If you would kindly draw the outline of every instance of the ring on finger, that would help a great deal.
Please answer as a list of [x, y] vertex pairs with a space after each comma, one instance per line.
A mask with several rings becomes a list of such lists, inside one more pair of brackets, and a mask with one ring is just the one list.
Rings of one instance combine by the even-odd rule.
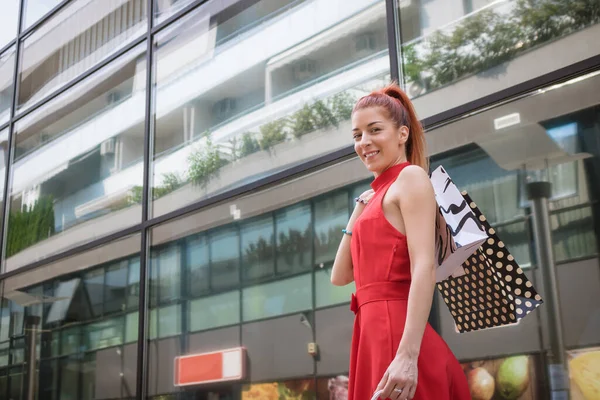
[[395, 387], [394, 392], [400, 393], [400, 395], [403, 391], [402, 389], [396, 388]]

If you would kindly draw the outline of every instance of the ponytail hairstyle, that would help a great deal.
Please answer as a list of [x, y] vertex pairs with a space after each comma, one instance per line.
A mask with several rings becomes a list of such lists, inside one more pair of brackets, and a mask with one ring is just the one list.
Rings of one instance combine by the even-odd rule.
[[396, 127], [406, 126], [409, 130], [409, 134], [408, 139], [405, 145], [407, 158], [410, 163], [421, 167], [427, 172], [429, 172], [429, 162], [426, 155], [426, 142], [424, 132], [421, 124], [417, 116], [412, 103], [406, 94], [395, 82], [390, 84], [365, 96], [358, 100], [353, 109], [352, 113], [362, 109], [374, 107], [381, 107], [386, 110], [390, 119], [395, 123]]

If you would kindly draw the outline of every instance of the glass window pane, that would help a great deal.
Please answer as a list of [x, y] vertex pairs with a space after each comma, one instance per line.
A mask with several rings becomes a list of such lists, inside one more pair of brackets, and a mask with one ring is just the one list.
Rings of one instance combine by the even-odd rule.
[[519, 266], [526, 268], [531, 266], [531, 237], [534, 233], [529, 231], [529, 224], [524, 221], [519, 221], [501, 225], [497, 225], [494, 227], [499, 237], [500, 237], [515, 259]]
[[302, 272], [311, 269], [312, 263], [312, 225], [311, 218], [312, 216], [310, 204], [305, 203], [294, 206], [288, 207], [276, 213], [277, 267], [277, 275]]
[[275, 267], [274, 262], [274, 232], [273, 219], [271, 215], [266, 216], [243, 224], [240, 229], [241, 235], [242, 267], [245, 281], [250, 282], [273, 276]]
[[347, 225], [349, 217], [349, 202], [347, 192], [342, 191], [335, 193], [326, 195], [325, 197], [315, 202], [315, 240], [315, 264], [318, 265], [330, 262], [334, 260], [343, 233], [341, 232]]
[[181, 305], [177, 304], [172, 306], [165, 307], [158, 309], [158, 333], [160, 338], [162, 338], [181, 334], [181, 324], [182, 320], [181, 309]]
[[66, 355], [78, 353], [81, 347], [82, 343], [82, 333], [80, 327], [74, 327], [72, 328], [68, 328], [61, 331], [61, 339], [60, 337], [61, 345], [61, 355]]
[[60, 360], [60, 374], [61, 378], [60, 383], [60, 393], [59, 400], [79, 400], [79, 378], [81, 371], [81, 363], [79, 359], [75, 358], [68, 358]]
[[596, 234], [594, 230], [594, 215], [591, 207], [587, 206], [582, 206], [575, 209], [555, 212], [550, 216], [550, 221], [552, 232], [552, 239], [554, 247], [554, 256], [557, 262], [593, 256], [598, 254]]
[[[21, 371], [25, 366], [24, 361], [29, 358], [27, 343], [30, 335], [35, 335], [34, 356], [40, 371], [35, 386], [35, 398], [48, 400], [65, 399], [77, 399], [122, 398], [118, 396], [105, 396], [100, 393], [110, 387], [120, 394], [122, 383], [136, 374], [135, 356], [129, 349], [121, 347], [126, 340], [133, 344], [137, 339], [138, 313], [112, 315], [108, 317], [95, 307], [112, 304], [112, 297], [101, 302], [104, 296], [89, 295], [91, 293], [114, 293], [116, 287], [122, 300], [125, 281], [115, 287], [115, 279], [126, 278], [125, 260], [139, 258], [140, 238], [138, 233], [106, 244], [6, 278], [3, 283], [0, 323], [0, 368], [4, 352], [10, 355], [12, 364]], [[39, 315], [41, 309], [43, 323], [33, 325], [28, 317], [18, 336], [13, 333], [17, 320], [10, 315], [17, 315], [20, 307], [23, 315]], [[13, 399], [19, 399], [27, 397], [20, 386], [15, 386]], [[12, 340], [4, 341], [1, 336], [4, 331], [11, 332]], [[129, 390], [130, 398], [135, 398], [135, 385], [130, 385]], [[50, 307], [42, 309], [39, 302], [34, 295]], [[52, 293], [53, 299], [43, 298], [42, 294]], [[162, 324], [177, 326], [171, 320]], [[13, 306], [17, 302], [28, 304], [24, 306]], [[167, 317], [175, 310], [166, 310]], [[3, 317], [7, 310], [8, 320]]]
[[95, 350], [122, 344], [123, 340], [124, 319], [121, 317], [87, 325], [85, 329], [86, 350]]
[[522, 179], [518, 170], [508, 171], [502, 168], [488, 155], [480, 148], [465, 148], [464, 151], [460, 151], [453, 155], [447, 156], [442, 155], [432, 158], [432, 170], [441, 165], [446, 171], [461, 191], [467, 191], [470, 196], [481, 210], [491, 224], [507, 222], [524, 215], [523, 205], [520, 200], [521, 191], [520, 187]]
[[239, 236], [238, 229], [234, 227], [230, 228], [221, 229], [210, 234], [211, 273], [211, 287], [213, 291], [222, 290], [239, 285], [239, 245]]
[[[6, 167], [6, 163], [7, 161], [5, 157], [6, 152], [0, 152], [0, 206], [3, 210], [4, 202], [4, 190]], [[8, 144], [8, 129], [0, 131], [0, 148], [7, 148]], [[0, 222], [2, 221], [4, 216], [0, 214]]]
[[114, 265], [108, 266], [106, 271], [104, 301], [104, 313], [111, 313], [123, 311], [126, 309], [126, 298], [128, 270], [128, 265], [127, 261], [122, 261]]
[[139, 312], [135, 312], [126, 315], [125, 339], [125, 343], [135, 342], [138, 340], [139, 330]]
[[140, 265], [139, 258], [129, 260], [128, 286], [127, 297], [127, 309], [137, 309], [139, 305], [139, 298], [140, 276]]
[[2, 3], [2, 11], [0, 14], [0, 48], [3, 47], [16, 37], [19, 17], [19, 0], [4, 0]]
[[[0, 125], [1, 125], [9, 121], [10, 115], [10, 111], [12, 103], [14, 86], [13, 83], [14, 79], [15, 57], [15, 46], [13, 46], [0, 55]], [[6, 164], [6, 160], [3, 160], [3, 164]], [[6, 148], [6, 144], [2, 147]]]
[[22, 12], [24, 14], [23, 27], [24, 30], [40, 19], [54, 8], [65, 0], [23, 0], [24, 8]]
[[[142, 162], [143, 158], [145, 79], [145, 45], [141, 44], [105, 68], [19, 121], [15, 126], [16, 134], [15, 158], [12, 171], [11, 207], [7, 248], [7, 269], [13, 269], [74, 245], [83, 243], [139, 222], [141, 218], [139, 200], [143, 174]], [[34, 232], [28, 230], [28, 219], [34, 219], [40, 223]], [[123, 94], [119, 101], [110, 100], [115, 90]], [[37, 243], [36, 252], [25, 250]], [[62, 231], [60, 238], [53, 236]], [[11, 257], [20, 254], [18, 258]]]
[[351, 294], [355, 292], [355, 283], [353, 282], [343, 287], [331, 285], [331, 271], [332, 267], [331, 264], [315, 270], [316, 307], [324, 307], [332, 305], [350, 302]]
[[209, 247], [205, 235], [199, 235], [193, 237], [186, 241], [186, 264], [189, 270], [188, 288], [189, 294], [192, 297], [198, 296], [209, 291], [210, 289], [210, 270]]
[[152, 253], [151, 261], [150, 284], [150, 292], [151, 304], [162, 304], [180, 298], [180, 294], [181, 280], [180, 275], [181, 271], [180, 258], [180, 248], [175, 244], [162, 249], [155, 249]]
[[[146, 0], [112, 1], [98, 0], [72, 2], [37, 29], [23, 43], [18, 104], [20, 110], [25, 109], [107, 58], [145, 32], [147, 27], [146, 14]], [[126, 84], [121, 76], [120, 85], [103, 94], [104, 103], [120, 103], [131, 95], [131, 84]], [[26, 9], [38, 9], [43, 2], [37, 1]]]
[[189, 307], [189, 328], [190, 332], [204, 330], [221, 326], [235, 324], [240, 322], [240, 291], [234, 291], [190, 301]]
[[82, 362], [81, 391], [81, 400], [94, 400], [98, 398], [96, 395], [96, 369], [97, 369], [95, 353], [90, 354], [86, 354]]
[[58, 383], [58, 360], [53, 359], [51, 360], [43, 360], [40, 362], [39, 377], [40, 381], [39, 384], [39, 388], [38, 399], [43, 400], [41, 399], [55, 400], [57, 399], [56, 394]]
[[84, 275], [85, 290], [90, 302], [91, 308], [94, 316], [100, 316], [103, 314], [104, 296], [104, 290], [105, 286], [104, 277], [104, 268], [99, 268]]
[[[24, 375], [20, 368], [16, 369], [13, 368], [10, 372], [9, 378], [10, 394], [9, 398], [14, 399], [20, 399], [22, 391], [23, 386]], [[75, 400], [75, 398], [68, 398], [68, 400]]]
[[9, 343], [5, 342], [0, 344], [0, 367], [4, 367], [8, 365], [9, 363]]
[[[241, 2], [222, 8], [229, 3], [213, 0], [205, 3], [155, 37], [156, 56], [154, 60], [156, 101], [153, 149], [153, 215], [157, 216], [198, 200], [254, 181], [303, 161], [351, 145], [350, 114], [355, 101], [370, 90], [389, 82], [389, 63], [384, 0], [346, 1], [340, 0], [294, 1], [268, 0]], [[187, 2], [156, 2], [159, 19]], [[314, 19], [315, 14], [329, 17]]]
[[600, 34], [600, 20], [597, 2], [591, 1], [574, 2], [568, 1], [495, 1], [490, 0], [454, 2], [442, 0], [428, 1], [399, 1], [403, 70], [407, 93], [413, 98], [416, 109], [421, 118], [426, 118], [513, 86], [584, 60], [597, 54], [597, 50], [590, 48], [580, 49], [579, 43], [588, 43]]
[[8, 397], [7, 393], [6, 395], [8, 388], [8, 378], [6, 375], [6, 371], [2, 370], [4, 371], [0, 371], [0, 394]]
[[242, 294], [243, 320], [248, 321], [291, 313], [312, 308], [312, 274], [308, 274], [267, 284], [254, 286], [243, 289]]

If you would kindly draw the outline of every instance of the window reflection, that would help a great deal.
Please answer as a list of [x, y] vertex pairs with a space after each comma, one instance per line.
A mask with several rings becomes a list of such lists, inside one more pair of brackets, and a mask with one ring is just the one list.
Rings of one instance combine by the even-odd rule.
[[[540, 64], [544, 74], [594, 55], [591, 48], [589, 52], [573, 51], [573, 43], [586, 42], [597, 35], [600, 16], [598, 2], [583, 1], [574, 3], [569, 1], [517, 1], [465, 0], [458, 8], [454, 2], [436, 1], [398, 2], [400, 9], [400, 24], [403, 58], [403, 72], [408, 94], [416, 100], [421, 117], [432, 116], [449, 108], [448, 102], [439, 100], [452, 98], [454, 107], [495, 92], [505, 87], [515, 85], [540, 75]], [[549, 54], [562, 54], [562, 59], [557, 59]], [[574, 35], [579, 35], [573, 42], [566, 39]], [[552, 46], [552, 50], [548, 52], [547, 46]]]
[[49, 12], [54, 8], [63, 2], [63, 0], [23, 0], [23, 10], [22, 14], [24, 14], [23, 28], [26, 29], [45, 15]]
[[[85, 2], [72, 2], [47, 21], [23, 42], [18, 101], [19, 109], [27, 108], [108, 57], [145, 32], [147, 26], [146, 17], [146, 0], [93, 0]], [[29, 21], [40, 16], [57, 4], [57, 0], [52, 0], [54, 4], [38, 0], [26, 0], [25, 22]], [[127, 97], [131, 93], [126, 84], [103, 95], [105, 102], [116, 103]]]
[[217, 327], [235, 324], [240, 322], [240, 291], [234, 291], [198, 299], [190, 301], [189, 328], [190, 332], [204, 330]]
[[[12, 103], [14, 86], [13, 84], [14, 78], [15, 58], [15, 45], [0, 55], [0, 126], [8, 122], [10, 117], [10, 112]], [[5, 143], [3, 146], [5, 154], [7, 148]]]
[[336, 252], [343, 234], [341, 231], [346, 227], [349, 216], [349, 202], [348, 193], [344, 191], [339, 192], [325, 197], [315, 202], [315, 264], [318, 265], [332, 261], [335, 257]]
[[288, 207], [276, 213], [276, 220], [275, 224], [276, 228], [277, 250], [277, 274], [294, 273], [310, 269], [312, 262], [312, 230], [311, 211], [310, 204], [298, 204], [300, 205]]
[[[141, 219], [141, 214], [130, 207], [139, 203], [141, 195], [143, 149], [145, 82], [145, 45], [140, 45], [94, 75], [21, 120], [15, 125], [16, 139], [14, 164], [12, 170], [12, 183], [7, 252], [9, 268], [14, 268], [32, 261], [37, 255], [22, 251], [42, 241], [46, 241], [45, 245], [37, 247], [44, 256], [59, 251], [66, 246], [72, 246], [136, 223]], [[66, 236], [64, 241], [48, 240], [56, 233], [67, 231], [79, 225], [78, 231]], [[28, 228], [28, 220], [38, 220], [35, 231]], [[109, 100], [115, 91], [122, 94], [118, 101]], [[19, 258], [9, 259], [18, 253], [22, 253]], [[104, 222], [90, 222], [101, 217]]]
[[239, 275], [239, 234], [237, 228], [233, 227], [231, 228], [225, 228], [211, 233], [210, 238], [211, 270], [211, 286], [212, 290], [221, 290], [237, 286], [240, 282]]
[[244, 280], [249, 281], [268, 277], [274, 275], [274, 234], [273, 219], [271, 214], [256, 220], [244, 223], [241, 228], [241, 244]]
[[[140, 242], [139, 236], [132, 236], [107, 245], [6, 279], [3, 283], [3, 296], [0, 311], [0, 367], [13, 366], [8, 371], [9, 393], [4, 392], [0, 381], [0, 398], [22, 399], [28, 380], [19, 381], [27, 369], [26, 361], [31, 356], [27, 344], [31, 335], [35, 335], [34, 357], [38, 364], [38, 371], [34, 388], [36, 397], [42, 399], [96, 399], [105, 398], [122, 399], [121, 393], [131, 393], [131, 388], [126, 389], [124, 375], [135, 374], [136, 353], [125, 351], [124, 343], [137, 341], [138, 313], [125, 314], [121, 307], [124, 303], [129, 268], [139, 268], [139, 256], [130, 253]], [[24, 317], [36, 315], [41, 318], [38, 323]], [[7, 376], [5, 368], [0, 370], [0, 376]], [[181, 311], [176, 309], [167, 312], [175, 315]], [[165, 321], [165, 325], [177, 326], [171, 321]]]
[[209, 246], [205, 235], [199, 235], [186, 240], [186, 264], [189, 269], [188, 290], [189, 295], [193, 297], [198, 296], [209, 291], [210, 289], [210, 259]]
[[[223, 10], [223, 2], [212, 1], [201, 6], [167, 30], [158, 34], [155, 40], [156, 98], [154, 143], [153, 214], [160, 215], [194, 201], [260, 178], [271, 172], [348, 145], [348, 130], [352, 106], [359, 96], [389, 80], [389, 67], [385, 23], [385, 1], [360, 1], [347, 4], [337, 0], [312, 2], [263, 0], [255, 2], [238, 2]], [[319, 29], [296, 24], [297, 18], [329, 13], [338, 17], [319, 22]], [[298, 30], [299, 39], [293, 47], [281, 40], [292, 28]], [[170, 4], [158, 2], [158, 12], [170, 11]], [[361, 13], [361, 24], [356, 23], [357, 13]], [[262, 51], [248, 51], [255, 47]]]
[[243, 313], [243, 320], [248, 321], [291, 313], [312, 308], [312, 291], [311, 274], [306, 274], [298, 277], [282, 280], [272, 283], [254, 286], [243, 289], [242, 293]]
[[19, 0], [4, 0], [2, 3], [2, 13], [0, 13], [0, 48], [2, 48], [17, 36], [17, 29], [19, 18]]

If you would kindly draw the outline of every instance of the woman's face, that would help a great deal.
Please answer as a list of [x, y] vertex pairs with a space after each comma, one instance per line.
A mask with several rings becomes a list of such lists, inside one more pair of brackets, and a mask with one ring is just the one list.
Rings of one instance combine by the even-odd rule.
[[356, 152], [367, 168], [377, 176], [388, 168], [399, 163], [406, 161], [405, 144], [408, 137], [408, 129], [406, 126], [396, 127], [394, 122], [388, 118], [386, 110], [381, 107], [371, 107], [355, 111], [352, 116], [352, 133], [354, 141], [354, 147]]

